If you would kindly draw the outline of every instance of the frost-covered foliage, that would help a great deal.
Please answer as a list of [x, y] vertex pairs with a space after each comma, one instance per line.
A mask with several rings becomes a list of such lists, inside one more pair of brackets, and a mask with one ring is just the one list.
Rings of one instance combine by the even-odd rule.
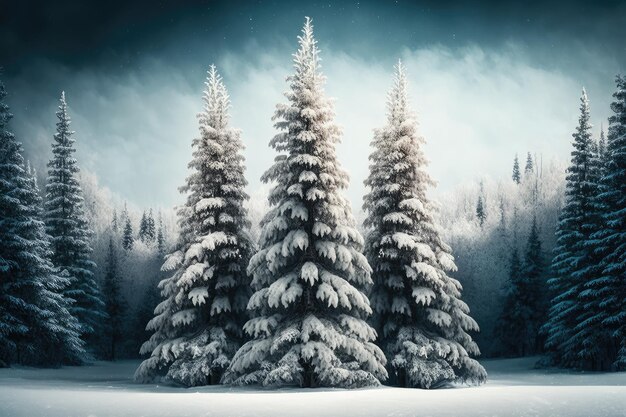
[[[586, 93], [583, 89], [581, 100], [579, 123], [573, 135], [573, 146], [571, 163], [568, 169], [566, 188], [566, 202], [561, 212], [557, 233], [557, 242], [552, 263], [552, 270], [554, 277], [550, 279], [549, 283], [554, 296], [551, 302], [548, 321], [544, 327], [547, 335], [546, 346], [550, 349], [553, 362], [563, 366], [598, 369], [601, 359], [595, 356], [602, 350], [596, 345], [606, 343], [602, 338], [602, 334], [596, 332], [588, 333], [587, 321], [590, 310], [586, 309], [581, 298], [585, 290], [585, 284], [596, 275], [597, 255], [586, 243], [596, 228], [592, 225], [597, 223], [597, 210], [595, 206], [595, 198], [598, 188], [599, 170], [596, 145], [591, 134], [589, 104]], [[585, 347], [588, 342], [594, 345]]]
[[364, 198], [364, 210], [369, 214], [364, 222], [367, 232], [365, 253], [373, 271], [374, 285], [370, 297], [374, 312], [373, 323], [379, 335], [378, 343], [386, 354], [391, 382], [401, 386], [430, 388], [453, 382], [481, 383], [486, 380], [486, 372], [478, 362], [470, 357], [481, 353], [468, 332], [478, 330], [478, 325], [469, 315], [469, 308], [461, 299], [461, 284], [448, 275], [456, 269], [450, 246], [444, 243], [432, 215], [433, 206], [425, 194], [433, 182], [425, 170], [427, 163], [421, 148], [425, 142], [417, 131], [417, 123], [409, 108], [405, 70], [399, 61], [387, 103], [388, 115], [387, 123], [383, 128], [375, 130], [369, 176], [366, 181], [369, 191]]
[[53, 157], [48, 164], [48, 175], [46, 187], [45, 214], [46, 229], [51, 238], [51, 243], [53, 252], [52, 261], [59, 271], [66, 271], [70, 284], [64, 290], [64, 295], [73, 301], [70, 308], [72, 315], [77, 318], [81, 327], [81, 336], [86, 340], [95, 336], [105, 317], [100, 290], [94, 278], [95, 263], [90, 259], [92, 249], [90, 245], [91, 232], [84, 212], [82, 191], [78, 179], [79, 168], [73, 154], [75, 153], [73, 133], [70, 129], [70, 119], [64, 92], [62, 93], [58, 112], [56, 113], [58, 120], [52, 148]]
[[7, 125], [12, 116], [7, 105], [3, 103], [6, 93], [4, 86], [0, 81], [0, 363], [7, 365], [14, 361], [20, 363], [42, 365], [77, 364], [82, 362], [85, 356], [78, 323], [68, 310], [70, 303], [61, 293], [69, 283], [67, 277], [57, 275], [50, 260], [50, 245], [41, 216], [41, 199], [34, 175], [24, 164], [21, 144], [15, 140]]
[[245, 194], [244, 161], [241, 152], [243, 148], [239, 130], [229, 127], [229, 97], [215, 66], [209, 69], [204, 98], [205, 108], [199, 116], [200, 137], [193, 141], [194, 152], [189, 167], [192, 171], [181, 191], [188, 193], [186, 204], [178, 211], [181, 234], [178, 249], [167, 257], [163, 270], [176, 272], [158, 285], [164, 300], [155, 309], [155, 315], [146, 328], [155, 332], [141, 348], [141, 354], [152, 354], [138, 368], [135, 378], [141, 381], [151, 381], [161, 376], [170, 381], [188, 386], [217, 384], [242, 341], [242, 327], [250, 292], [246, 269], [253, 247], [247, 230], [250, 226], [243, 203], [249, 197]]
[[[510, 290], [509, 272], [511, 253], [516, 245], [520, 251], [528, 240], [534, 216], [536, 219], [542, 257], [546, 260], [555, 245], [555, 230], [563, 200], [566, 167], [563, 161], [554, 159], [546, 163], [537, 158], [533, 173], [524, 175], [519, 184], [512, 180], [509, 173], [503, 173], [502, 179], [485, 178], [457, 186], [453, 191], [442, 195], [439, 216], [444, 238], [453, 248], [458, 271], [455, 276], [464, 287], [463, 297], [470, 308], [482, 331], [474, 336], [484, 356], [513, 355], [503, 344], [501, 338], [494, 334], [507, 294]], [[482, 228], [476, 216], [476, 200], [480, 195], [484, 196], [485, 221]], [[544, 268], [539, 279], [543, 286], [548, 278], [549, 268]]]
[[371, 283], [369, 266], [361, 251], [363, 240], [355, 226], [349, 203], [340, 193], [348, 184], [348, 175], [339, 167], [334, 146], [340, 139], [340, 129], [335, 125], [332, 104], [323, 91], [325, 77], [321, 74], [319, 52], [314, 38], [312, 22], [307, 18], [299, 42], [299, 49], [294, 56], [295, 73], [287, 79], [291, 88], [285, 93], [288, 103], [278, 105], [274, 118], [276, 127], [280, 131], [269, 144], [280, 153], [262, 179], [266, 182], [275, 182], [269, 196], [270, 209], [261, 223], [260, 249], [251, 259], [248, 270], [253, 276], [252, 286], [256, 290], [247, 306], [253, 317], [243, 327], [251, 339], [238, 351], [225, 378], [225, 382], [237, 384], [261, 384], [265, 386], [332, 386], [349, 388], [376, 385], [386, 377], [384, 353], [373, 343], [377, 333], [365, 322], [371, 311], [368, 299], [363, 290]]

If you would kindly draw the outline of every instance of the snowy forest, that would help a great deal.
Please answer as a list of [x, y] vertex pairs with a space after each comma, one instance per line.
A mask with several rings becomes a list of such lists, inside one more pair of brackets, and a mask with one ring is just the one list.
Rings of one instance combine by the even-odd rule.
[[337, 151], [343, 131], [336, 121], [334, 99], [327, 94], [322, 56], [311, 19], [306, 18], [292, 56], [292, 71], [286, 79], [284, 100], [276, 105], [272, 119], [275, 137], [265, 139], [275, 154], [260, 180], [268, 186], [260, 192], [250, 188], [244, 155], [248, 134], [233, 124], [231, 114], [237, 107], [217, 66], [208, 67], [197, 115], [197, 135], [187, 141], [193, 152], [186, 180], [178, 188], [185, 201], [180, 206], [137, 206], [101, 185], [97, 176], [80, 168], [81, 132], [72, 130], [72, 96], [60, 91], [55, 125], [48, 126], [49, 158], [45, 172], [36, 170], [11, 125], [24, 115], [6, 104], [12, 85], [0, 84], [0, 368], [44, 370], [70, 366], [87, 369], [94, 364], [133, 363], [132, 384], [161, 384], [171, 387], [353, 388], [385, 386], [424, 389], [483, 385], [492, 377], [481, 361], [529, 357], [535, 369], [550, 371], [620, 373], [626, 370], [626, 76], [616, 75], [608, 120], [597, 118], [584, 87], [577, 102], [561, 103], [577, 113], [577, 123], [571, 126], [570, 154], [547, 155], [510, 144], [509, 169], [498, 176], [468, 175], [467, 181], [442, 194], [433, 194], [438, 178], [432, 178], [415, 102], [407, 87], [421, 75], [400, 60], [388, 72], [388, 90], [374, 92], [385, 104], [384, 123], [363, 140], [369, 144], [365, 193], [357, 203], [345, 197], [351, 180]]

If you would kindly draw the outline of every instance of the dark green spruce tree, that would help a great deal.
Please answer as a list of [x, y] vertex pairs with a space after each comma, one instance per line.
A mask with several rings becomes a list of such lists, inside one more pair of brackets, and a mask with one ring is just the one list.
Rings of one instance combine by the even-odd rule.
[[20, 144], [8, 129], [8, 122], [13, 117], [4, 101], [6, 94], [4, 84], [0, 81], [0, 318], [0, 366], [6, 366], [13, 362], [35, 365], [81, 364], [85, 356], [78, 323], [68, 310], [70, 303], [61, 293], [70, 282], [56, 273], [50, 260], [51, 255], [49, 241], [41, 215], [41, 199], [34, 175], [25, 167]]
[[63, 273], [67, 273], [70, 283], [64, 290], [64, 295], [73, 301], [70, 308], [72, 315], [77, 318], [81, 328], [81, 336], [91, 344], [104, 322], [106, 316], [103, 310], [104, 306], [99, 287], [94, 278], [95, 263], [91, 259], [92, 249], [90, 245], [91, 232], [84, 212], [82, 191], [77, 177], [79, 170], [74, 154], [75, 153], [73, 133], [70, 128], [70, 120], [65, 93], [61, 93], [59, 111], [56, 113], [58, 120], [52, 146], [53, 157], [48, 164], [48, 176], [46, 188], [45, 215], [46, 229], [51, 238], [53, 264]]
[[591, 131], [589, 103], [584, 89], [581, 99], [579, 123], [574, 134], [572, 157], [566, 179], [566, 202], [561, 212], [557, 229], [557, 242], [552, 263], [553, 277], [549, 281], [553, 296], [544, 330], [546, 334], [546, 347], [554, 364], [567, 367], [593, 369], [595, 361], [584, 355], [583, 338], [580, 337], [581, 324], [585, 321], [585, 307], [580, 294], [585, 290], [585, 286], [591, 278], [589, 266], [597, 262], [586, 244], [594, 230], [588, 226], [593, 224], [595, 201], [598, 184], [595, 172], [595, 144], [592, 138]]

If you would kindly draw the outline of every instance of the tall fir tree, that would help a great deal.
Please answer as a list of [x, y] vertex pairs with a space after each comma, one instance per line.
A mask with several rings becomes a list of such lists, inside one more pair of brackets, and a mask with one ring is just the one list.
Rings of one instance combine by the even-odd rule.
[[269, 143], [279, 153], [272, 167], [261, 177], [266, 182], [275, 182], [269, 196], [270, 209], [261, 222], [260, 248], [250, 261], [248, 272], [253, 276], [252, 285], [256, 291], [247, 306], [253, 317], [243, 327], [252, 340], [237, 351], [224, 382], [270, 386], [294, 385], [303, 387], [332, 386], [351, 388], [377, 384], [386, 377], [384, 353], [373, 343], [377, 333], [365, 322], [371, 311], [368, 299], [363, 291], [371, 282], [369, 265], [361, 252], [363, 240], [356, 228], [348, 201], [340, 194], [348, 185], [348, 175], [340, 168], [334, 145], [340, 141], [340, 129], [335, 125], [333, 108], [323, 89], [325, 79], [320, 70], [319, 51], [314, 38], [311, 20], [307, 18], [299, 40], [299, 48], [294, 57], [294, 74], [287, 78], [290, 89], [285, 93], [288, 103], [278, 105], [274, 116], [275, 126], [280, 132]]
[[594, 253], [600, 253], [599, 272], [592, 281], [586, 282], [586, 295], [588, 301], [597, 306], [596, 313], [588, 319], [596, 326], [596, 333], [600, 333], [604, 336], [600, 354], [600, 369], [626, 369], [626, 189], [626, 77], [618, 76], [616, 80], [617, 87], [611, 107], [613, 113], [609, 119], [608, 135], [604, 157], [599, 156], [604, 163], [601, 167], [602, 177], [600, 181], [600, 190], [595, 201], [599, 210], [598, 229], [592, 236], [591, 245]]
[[173, 275], [158, 284], [164, 299], [155, 310], [155, 316], [148, 324], [147, 329], [155, 331], [153, 335], [141, 348], [141, 354], [150, 353], [151, 357], [144, 361], [136, 372], [136, 379], [149, 382], [160, 375], [171, 381], [189, 386], [219, 383], [224, 371], [243, 341], [242, 326], [246, 317], [245, 311], [250, 295], [250, 281], [245, 270], [254, 246], [247, 231], [250, 226], [243, 203], [247, 200], [244, 159], [242, 155], [243, 146], [239, 130], [229, 126], [230, 99], [222, 80], [215, 67], [211, 65], [206, 83], [203, 112], [199, 114], [200, 137], [193, 141], [194, 152], [189, 167], [192, 171], [181, 191], [188, 193], [186, 203], [178, 212], [181, 235], [178, 249], [168, 257], [162, 269], [175, 271]]
[[82, 192], [77, 176], [79, 170], [75, 156], [74, 140], [71, 136], [75, 133], [70, 130], [70, 120], [64, 91], [61, 95], [59, 109], [56, 114], [58, 119], [52, 147], [53, 158], [48, 162], [48, 179], [46, 187], [45, 216], [46, 229], [51, 238], [53, 254], [52, 261], [59, 271], [67, 271], [71, 283], [64, 291], [65, 296], [73, 301], [70, 311], [78, 320], [81, 327], [81, 335], [86, 340], [92, 338], [98, 330], [104, 319], [103, 304], [99, 288], [94, 278], [95, 263], [90, 259], [92, 251], [90, 244], [91, 233], [84, 213]]
[[121, 281], [120, 270], [115, 246], [113, 236], [110, 236], [106, 264], [106, 271], [103, 284], [103, 293], [106, 313], [108, 317], [104, 328], [104, 349], [109, 360], [115, 360], [117, 356], [122, 339], [124, 327], [124, 316], [126, 304], [121, 293]]
[[425, 142], [418, 133], [416, 120], [409, 107], [405, 69], [399, 61], [396, 67], [393, 86], [387, 98], [387, 123], [383, 128], [375, 130], [370, 158], [370, 173], [365, 183], [369, 188], [363, 207], [367, 214], [365, 225], [367, 232], [365, 253], [370, 264], [374, 267], [371, 301], [374, 312], [373, 322], [379, 336], [378, 342], [387, 357], [391, 384], [408, 387], [433, 388], [452, 382], [482, 383], [486, 378], [486, 372], [479, 363], [469, 356], [480, 354], [478, 347], [467, 332], [478, 330], [478, 325], [469, 315], [469, 308], [461, 299], [461, 284], [448, 275], [456, 269], [450, 246], [443, 242], [434, 220], [433, 205], [426, 196], [428, 187], [435, 185], [426, 171], [427, 162], [421, 148]]
[[148, 241], [148, 228], [149, 228], [147, 216], [145, 210], [144, 210], [141, 217], [139, 226], [138, 235], [139, 240], [145, 243]]
[[517, 154], [516, 153], [514, 160], [512, 175], [512, 178], [515, 183], [520, 184], [521, 182], [521, 174], [520, 170], [519, 161]]
[[481, 227], [483, 227], [487, 216], [486, 213], [483, 182], [481, 180], [480, 186], [480, 190], [477, 202], [476, 209], [476, 217]]
[[165, 243], [165, 231], [164, 227], [161, 213], [159, 211], [158, 218], [158, 225], [156, 238], [157, 246], [157, 252], [160, 257], [163, 257], [166, 251]]
[[153, 212], [150, 208], [146, 217], [146, 242], [150, 244], [154, 243], [154, 242], [156, 238], [156, 227]]
[[0, 365], [7, 365], [14, 361], [25, 364], [42, 365], [79, 364], [85, 359], [83, 343], [79, 336], [79, 323], [68, 311], [70, 302], [63, 296], [62, 291], [69, 283], [67, 279], [56, 274], [50, 259], [51, 255], [49, 241], [41, 215], [41, 199], [34, 175], [25, 168], [21, 145], [8, 129], [8, 123], [12, 117], [8, 107], [4, 102], [7, 93], [4, 84], [0, 81], [0, 317]]
[[133, 249], [135, 239], [134, 237], [132, 225], [130, 218], [127, 213], [124, 217], [125, 219], [124, 227], [122, 237], [122, 246], [127, 252]]
[[595, 144], [592, 138], [591, 131], [589, 104], [586, 92], [583, 88], [581, 99], [579, 123], [573, 135], [574, 141], [571, 161], [566, 179], [566, 202], [561, 211], [557, 228], [557, 245], [554, 250], [554, 257], [552, 263], [552, 271], [554, 275], [549, 282], [553, 294], [547, 322], [545, 326], [546, 337], [546, 346], [554, 363], [561, 366], [580, 368], [593, 368], [594, 361], [581, 356], [583, 349], [583, 340], [577, 334], [585, 315], [584, 304], [581, 299], [581, 294], [587, 281], [590, 279], [588, 266], [594, 264], [593, 255], [585, 244], [593, 231], [588, 225], [593, 224], [594, 210], [594, 201], [597, 188], [597, 178], [594, 172], [594, 156]]
[[528, 152], [525, 166], [524, 173], [527, 176], [535, 171], [534, 170], [534, 162], [530, 152]]

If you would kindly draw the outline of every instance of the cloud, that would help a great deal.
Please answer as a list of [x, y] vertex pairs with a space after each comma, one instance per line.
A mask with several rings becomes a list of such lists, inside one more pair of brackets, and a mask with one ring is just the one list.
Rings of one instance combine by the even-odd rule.
[[[586, 66], [571, 71], [554, 64], [550, 69], [538, 64], [522, 45], [509, 44], [494, 51], [474, 45], [452, 48], [437, 45], [415, 50], [405, 49], [401, 56], [408, 70], [412, 102], [427, 144], [425, 149], [432, 175], [439, 183], [438, 191], [448, 191], [461, 182], [480, 176], [508, 176], [514, 154], [539, 153], [548, 158], [568, 155], [571, 135], [577, 119], [578, 99], [582, 85], [587, 85], [591, 96], [593, 121], [597, 124], [606, 118], [613, 85], [607, 74], [616, 64], [588, 51], [581, 51]], [[9, 100], [15, 115], [13, 126], [40, 172], [49, 157], [58, 96], [62, 87], [66, 90], [76, 136], [80, 166], [98, 175], [100, 182], [130, 201], [143, 206], [172, 205], [183, 201], [177, 190], [184, 182], [191, 153], [191, 141], [197, 134], [196, 112], [200, 111], [204, 74], [196, 70], [197, 64], [187, 67], [182, 63], [146, 58], [139, 67], [113, 75], [91, 68], [73, 70], [43, 61], [7, 82], [10, 91], [16, 91]], [[327, 93], [336, 99], [337, 122], [343, 127], [343, 140], [338, 149], [339, 159], [352, 177], [349, 195], [355, 209], [361, 206], [373, 128], [382, 126], [385, 119], [385, 95], [391, 83], [393, 60], [378, 62], [371, 57], [353, 56], [348, 52], [327, 48], [322, 51], [323, 69], [328, 78]], [[251, 195], [261, 186], [259, 178], [276, 155], [267, 145], [275, 132], [270, 118], [286, 87], [285, 78], [291, 71], [291, 54], [296, 46], [268, 49], [251, 43], [244, 53], [223, 55], [217, 63], [231, 93], [233, 125], [243, 129]]]

